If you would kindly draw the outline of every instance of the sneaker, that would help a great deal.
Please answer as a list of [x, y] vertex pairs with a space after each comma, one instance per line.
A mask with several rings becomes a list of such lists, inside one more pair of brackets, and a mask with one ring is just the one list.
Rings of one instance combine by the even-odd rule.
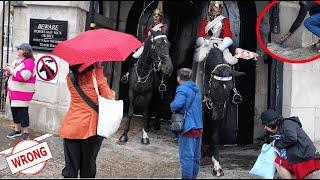
[[29, 139], [29, 133], [22, 133], [22, 139], [25, 140]]
[[16, 130], [13, 131], [6, 136], [9, 138], [13, 138], [19, 136], [23, 135], [22, 134], [21, 131], [14, 131]]

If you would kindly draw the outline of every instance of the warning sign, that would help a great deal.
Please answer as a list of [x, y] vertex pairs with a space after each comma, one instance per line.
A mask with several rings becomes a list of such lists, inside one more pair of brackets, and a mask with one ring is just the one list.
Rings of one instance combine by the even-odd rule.
[[45, 55], [46, 56], [42, 56], [38, 61], [36, 65], [37, 77], [37, 79], [43, 81], [53, 83], [57, 83], [57, 78], [58, 70], [58, 63], [56, 59], [51, 56]]

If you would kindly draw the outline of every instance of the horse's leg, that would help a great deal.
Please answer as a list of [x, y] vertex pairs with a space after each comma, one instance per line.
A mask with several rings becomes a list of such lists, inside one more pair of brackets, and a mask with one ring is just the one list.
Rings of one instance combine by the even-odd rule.
[[122, 144], [126, 143], [128, 140], [128, 133], [130, 129], [130, 124], [134, 111], [134, 102], [135, 96], [133, 90], [129, 89], [129, 107], [128, 111], [127, 120], [124, 131], [120, 138], [119, 139], [119, 143]]
[[214, 166], [213, 171], [213, 175], [219, 177], [224, 175], [223, 171], [220, 165], [218, 145], [219, 145], [219, 134], [218, 130], [219, 126], [219, 121], [221, 120], [214, 120], [213, 133], [210, 144], [212, 152], [212, 161]]
[[206, 112], [204, 110], [202, 115], [203, 119], [203, 128], [202, 145], [202, 149], [201, 147], [202, 154], [201, 152], [202, 157], [211, 157], [211, 152], [209, 144], [210, 139], [212, 136], [212, 129], [209, 123], [210, 123], [210, 121]]
[[[154, 130], [160, 130], [161, 128], [161, 118], [159, 117], [161, 117], [160, 113], [162, 112], [155, 112], [154, 115], [155, 118], [151, 120], [153, 120], [153, 126]], [[154, 111], [156, 111], [155, 109]]]
[[142, 130], [142, 136], [141, 143], [146, 145], [150, 143], [149, 140], [149, 138], [147, 132], [146, 132], [148, 124], [149, 118], [149, 105], [151, 101], [152, 97], [152, 93], [154, 92], [150, 91], [152, 92], [148, 92], [145, 96], [144, 103], [145, 101], [144, 107], [143, 118], [144, 122]]

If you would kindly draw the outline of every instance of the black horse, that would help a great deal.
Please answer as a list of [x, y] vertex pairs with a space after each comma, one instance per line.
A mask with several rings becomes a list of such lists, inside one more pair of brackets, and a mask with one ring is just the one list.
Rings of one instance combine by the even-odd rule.
[[205, 75], [203, 78], [204, 82], [203, 105], [203, 124], [204, 128], [202, 148], [202, 155], [211, 157], [214, 166], [213, 171], [214, 176], [223, 176], [223, 171], [219, 162], [219, 154], [218, 150], [219, 140], [219, 135], [218, 131], [219, 129], [220, 123], [224, 120], [226, 112], [226, 104], [229, 98], [231, 91], [234, 87], [232, 79], [237, 76], [244, 75], [245, 73], [236, 71], [231, 68], [227, 63], [223, 57], [223, 53], [217, 48], [212, 48], [209, 53], [205, 60]]
[[170, 58], [169, 53], [170, 44], [165, 34], [160, 31], [155, 31], [151, 30], [151, 35], [145, 40], [144, 44], [144, 48], [143, 52], [137, 62], [135, 63], [133, 68], [131, 68], [129, 76], [129, 107], [126, 125], [125, 129], [123, 133], [119, 139], [120, 144], [126, 143], [128, 139], [128, 132], [130, 129], [130, 124], [134, 111], [134, 107], [137, 105], [142, 105], [144, 110], [143, 115], [144, 124], [142, 130], [142, 137], [141, 144], [149, 144], [149, 139], [146, 131], [148, 131], [149, 111], [149, 106], [154, 92], [158, 87], [160, 85], [161, 77], [163, 78], [163, 75], [170, 75], [173, 70], [173, 65]]

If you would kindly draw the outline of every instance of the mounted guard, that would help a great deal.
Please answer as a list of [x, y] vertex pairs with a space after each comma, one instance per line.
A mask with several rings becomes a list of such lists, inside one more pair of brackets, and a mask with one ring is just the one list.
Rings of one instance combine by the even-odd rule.
[[232, 36], [232, 32], [230, 28], [230, 20], [226, 17], [221, 14], [223, 7], [223, 1], [210, 1], [209, 6], [208, 13], [207, 17], [202, 18], [200, 25], [200, 29], [198, 35], [199, 36], [196, 42], [196, 48], [194, 56], [194, 61], [199, 63], [197, 70], [196, 77], [196, 81], [202, 93], [203, 91], [203, 86], [201, 80], [203, 76], [204, 71], [203, 67], [204, 63], [203, 61], [206, 57], [211, 49], [215, 47], [219, 49], [219, 50], [223, 52], [224, 59], [226, 60], [228, 64], [233, 65], [237, 63], [238, 59], [232, 56], [228, 48], [233, 44]]
[[[165, 34], [167, 34], [167, 29], [168, 29], [167, 25], [163, 23], [163, 1], [159, 1], [157, 8], [154, 10], [152, 18], [152, 23], [148, 26], [145, 29], [143, 35], [143, 41], [145, 41], [151, 34], [151, 30], [156, 31], [154, 32], [160, 31], [164, 33]], [[134, 60], [132, 61], [135, 62], [140, 58], [140, 57], [144, 49], [144, 45], [142, 45], [132, 56]], [[128, 82], [129, 71], [121, 78], [121, 81], [125, 83]], [[132, 62], [130, 66], [129, 64], [129, 69], [132, 65]]]
[[[226, 116], [227, 103], [229, 102], [230, 92], [233, 91], [232, 102], [235, 104], [242, 102], [242, 98], [235, 88], [235, 77], [243, 75], [246, 73], [235, 71], [232, 66], [238, 62], [238, 58], [252, 59], [257, 56], [251, 52], [239, 48], [235, 49], [233, 45], [232, 34], [230, 26], [230, 20], [221, 14], [224, 6], [223, 1], [210, 1], [207, 16], [201, 19], [200, 28], [198, 35], [199, 36], [196, 42], [196, 48], [194, 56], [194, 61], [199, 65], [193, 68], [196, 73], [196, 82], [202, 95], [203, 101], [203, 124], [204, 128], [203, 135], [202, 151], [204, 156], [208, 156], [212, 158], [213, 168], [213, 175], [217, 176], [221, 176], [224, 174], [220, 165], [218, 145], [219, 143], [219, 128]], [[229, 50], [229, 48], [236, 53], [234, 57]]]

